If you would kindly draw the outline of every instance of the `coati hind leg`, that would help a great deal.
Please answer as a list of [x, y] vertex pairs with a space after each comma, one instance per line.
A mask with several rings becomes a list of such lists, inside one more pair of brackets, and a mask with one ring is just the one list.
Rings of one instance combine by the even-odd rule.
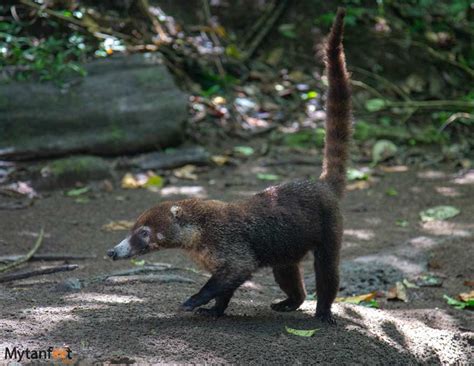
[[215, 305], [210, 308], [204, 308], [202, 307], [197, 309], [196, 313], [202, 315], [212, 317], [218, 317], [223, 315], [233, 295], [233, 291], [230, 293], [219, 296], [215, 298]]
[[306, 293], [299, 263], [290, 265], [273, 267], [274, 278], [284, 292], [288, 297], [288, 298], [277, 303], [271, 304], [271, 308], [276, 311], [284, 312], [297, 310], [304, 301], [306, 297]]
[[339, 254], [341, 238], [339, 232], [332, 232], [324, 236], [324, 241], [314, 252], [314, 266], [316, 278], [316, 290], [317, 300], [316, 317], [321, 320], [328, 323], [335, 324], [331, 311], [331, 306], [335, 299], [339, 288], [339, 272], [338, 268], [339, 264]]

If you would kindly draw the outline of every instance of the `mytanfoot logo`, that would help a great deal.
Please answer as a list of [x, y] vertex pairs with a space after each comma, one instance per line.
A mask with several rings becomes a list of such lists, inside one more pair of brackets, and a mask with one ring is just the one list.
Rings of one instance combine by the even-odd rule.
[[8, 360], [20, 362], [24, 362], [30, 360], [48, 360], [62, 364], [73, 364], [75, 360], [72, 353], [71, 349], [68, 347], [50, 347], [46, 349], [33, 349], [18, 347], [6, 347], [4, 354], [4, 359], [8, 361]]

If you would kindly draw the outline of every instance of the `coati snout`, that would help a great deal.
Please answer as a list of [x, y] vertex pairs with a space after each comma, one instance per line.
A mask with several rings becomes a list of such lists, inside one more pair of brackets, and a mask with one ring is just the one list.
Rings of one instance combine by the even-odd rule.
[[[112, 259], [121, 259], [163, 248], [182, 248], [199, 264], [211, 273], [211, 277], [203, 287], [181, 305], [181, 309], [209, 316], [222, 316], [235, 291], [260, 267], [271, 267], [276, 281], [288, 298], [271, 305], [274, 311], [295, 311], [307, 298], [300, 263], [309, 251], [313, 253], [316, 282], [317, 304], [315, 316], [322, 321], [334, 324], [331, 309], [339, 288], [339, 258], [343, 229], [339, 202], [345, 190], [349, 143], [351, 135], [351, 97], [349, 77], [346, 69], [344, 51], [342, 46], [344, 10], [339, 8], [326, 45], [326, 64], [328, 80], [328, 92], [326, 102], [326, 131], [323, 170], [319, 181], [299, 180], [271, 187], [245, 200], [230, 202], [211, 200], [190, 199], [174, 202], [164, 202], [144, 212], [138, 219], [128, 237], [107, 253]], [[204, 308], [210, 301], [216, 301], [212, 307]]]

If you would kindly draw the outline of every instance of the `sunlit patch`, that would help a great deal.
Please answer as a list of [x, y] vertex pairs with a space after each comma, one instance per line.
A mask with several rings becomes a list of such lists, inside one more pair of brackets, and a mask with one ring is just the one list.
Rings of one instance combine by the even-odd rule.
[[462, 185], [470, 185], [474, 184], [474, 170], [470, 170], [461, 176], [454, 179], [454, 183]]
[[135, 296], [123, 295], [110, 294], [94, 293], [78, 293], [76, 294], [72, 294], [65, 297], [68, 300], [72, 300], [80, 302], [89, 302], [110, 303], [124, 303], [143, 302], [142, 299]]
[[442, 172], [443, 171], [428, 170], [427, 171], [421, 172], [420, 171], [417, 175], [418, 178], [434, 180], [437, 179], [442, 179], [447, 177], [446, 173]]
[[373, 239], [375, 235], [373, 231], [372, 230], [356, 229], [345, 229], [344, 231], [344, 235], [350, 236], [362, 240], [369, 240]]
[[78, 317], [72, 313], [76, 307], [74, 306], [62, 306], [56, 307], [48, 306], [46, 307], [41, 307], [30, 309], [24, 312], [28, 315], [27, 316], [37, 321], [46, 321], [51, 322], [69, 320], [78, 320]]
[[[424, 309], [417, 309], [417, 315], [424, 313], [420, 318], [430, 319], [428, 324], [415, 318], [407, 318], [406, 312], [393, 310], [381, 310], [348, 304], [336, 304], [332, 307], [335, 316], [349, 321], [345, 328], [349, 331], [356, 331], [364, 335], [385, 343], [404, 353], [409, 352], [420, 360], [426, 359], [427, 355], [435, 354], [442, 363], [461, 363], [470, 361], [463, 347], [463, 343], [458, 340], [459, 336], [456, 320], [442, 310]], [[313, 315], [316, 307], [316, 301], [305, 301], [300, 309], [309, 315]], [[437, 317], [442, 316], [443, 320], [442, 329], [434, 329], [431, 318], [425, 315], [432, 315], [434, 311], [438, 312]]]
[[474, 229], [474, 224], [462, 224], [446, 221], [430, 221], [422, 224], [422, 229], [426, 232], [433, 235], [440, 236], [468, 237], [472, 236], [472, 233]]
[[372, 226], [376, 226], [381, 224], [382, 223], [382, 219], [377, 217], [372, 217], [368, 218], [364, 218], [364, 221], [368, 224]]
[[435, 187], [436, 192], [444, 196], [449, 197], [457, 197], [461, 196], [461, 194], [457, 188], [451, 187]]
[[204, 187], [200, 186], [184, 186], [180, 187], [176, 186], [170, 186], [161, 189], [161, 195], [164, 197], [179, 195], [182, 195], [192, 197], [201, 198], [205, 198], [208, 196], [207, 192]]

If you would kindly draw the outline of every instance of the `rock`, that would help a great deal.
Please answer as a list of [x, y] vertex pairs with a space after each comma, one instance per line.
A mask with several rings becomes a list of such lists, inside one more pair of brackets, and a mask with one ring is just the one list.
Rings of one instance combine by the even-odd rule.
[[77, 278], [71, 277], [72, 278], [68, 278], [56, 286], [56, 291], [61, 292], [71, 292], [78, 291], [82, 289], [82, 285], [81, 281]]
[[79, 182], [85, 183], [91, 180], [98, 180], [111, 177], [112, 173], [111, 167], [105, 159], [93, 156], [75, 156], [73, 157], [65, 158], [52, 161], [41, 169], [41, 177], [37, 180], [35, 185], [41, 188], [62, 187], [71, 186]]
[[171, 75], [156, 55], [138, 54], [130, 56], [121, 56], [94, 61], [86, 65], [87, 77], [71, 80], [61, 88], [54, 83], [44, 82], [11, 82], [0, 87], [0, 159], [11, 160], [35, 159], [76, 153], [106, 155], [115, 155], [138, 152], [177, 145], [182, 141], [184, 125], [187, 115], [187, 96], [177, 88]]
[[205, 165], [210, 163], [210, 153], [201, 147], [193, 147], [191, 148], [185, 148], [173, 150], [169, 152], [156, 152], [145, 154], [133, 159], [125, 160], [121, 162], [121, 166], [131, 166], [138, 167], [142, 169], [171, 169], [183, 166], [188, 164], [199, 165]]

